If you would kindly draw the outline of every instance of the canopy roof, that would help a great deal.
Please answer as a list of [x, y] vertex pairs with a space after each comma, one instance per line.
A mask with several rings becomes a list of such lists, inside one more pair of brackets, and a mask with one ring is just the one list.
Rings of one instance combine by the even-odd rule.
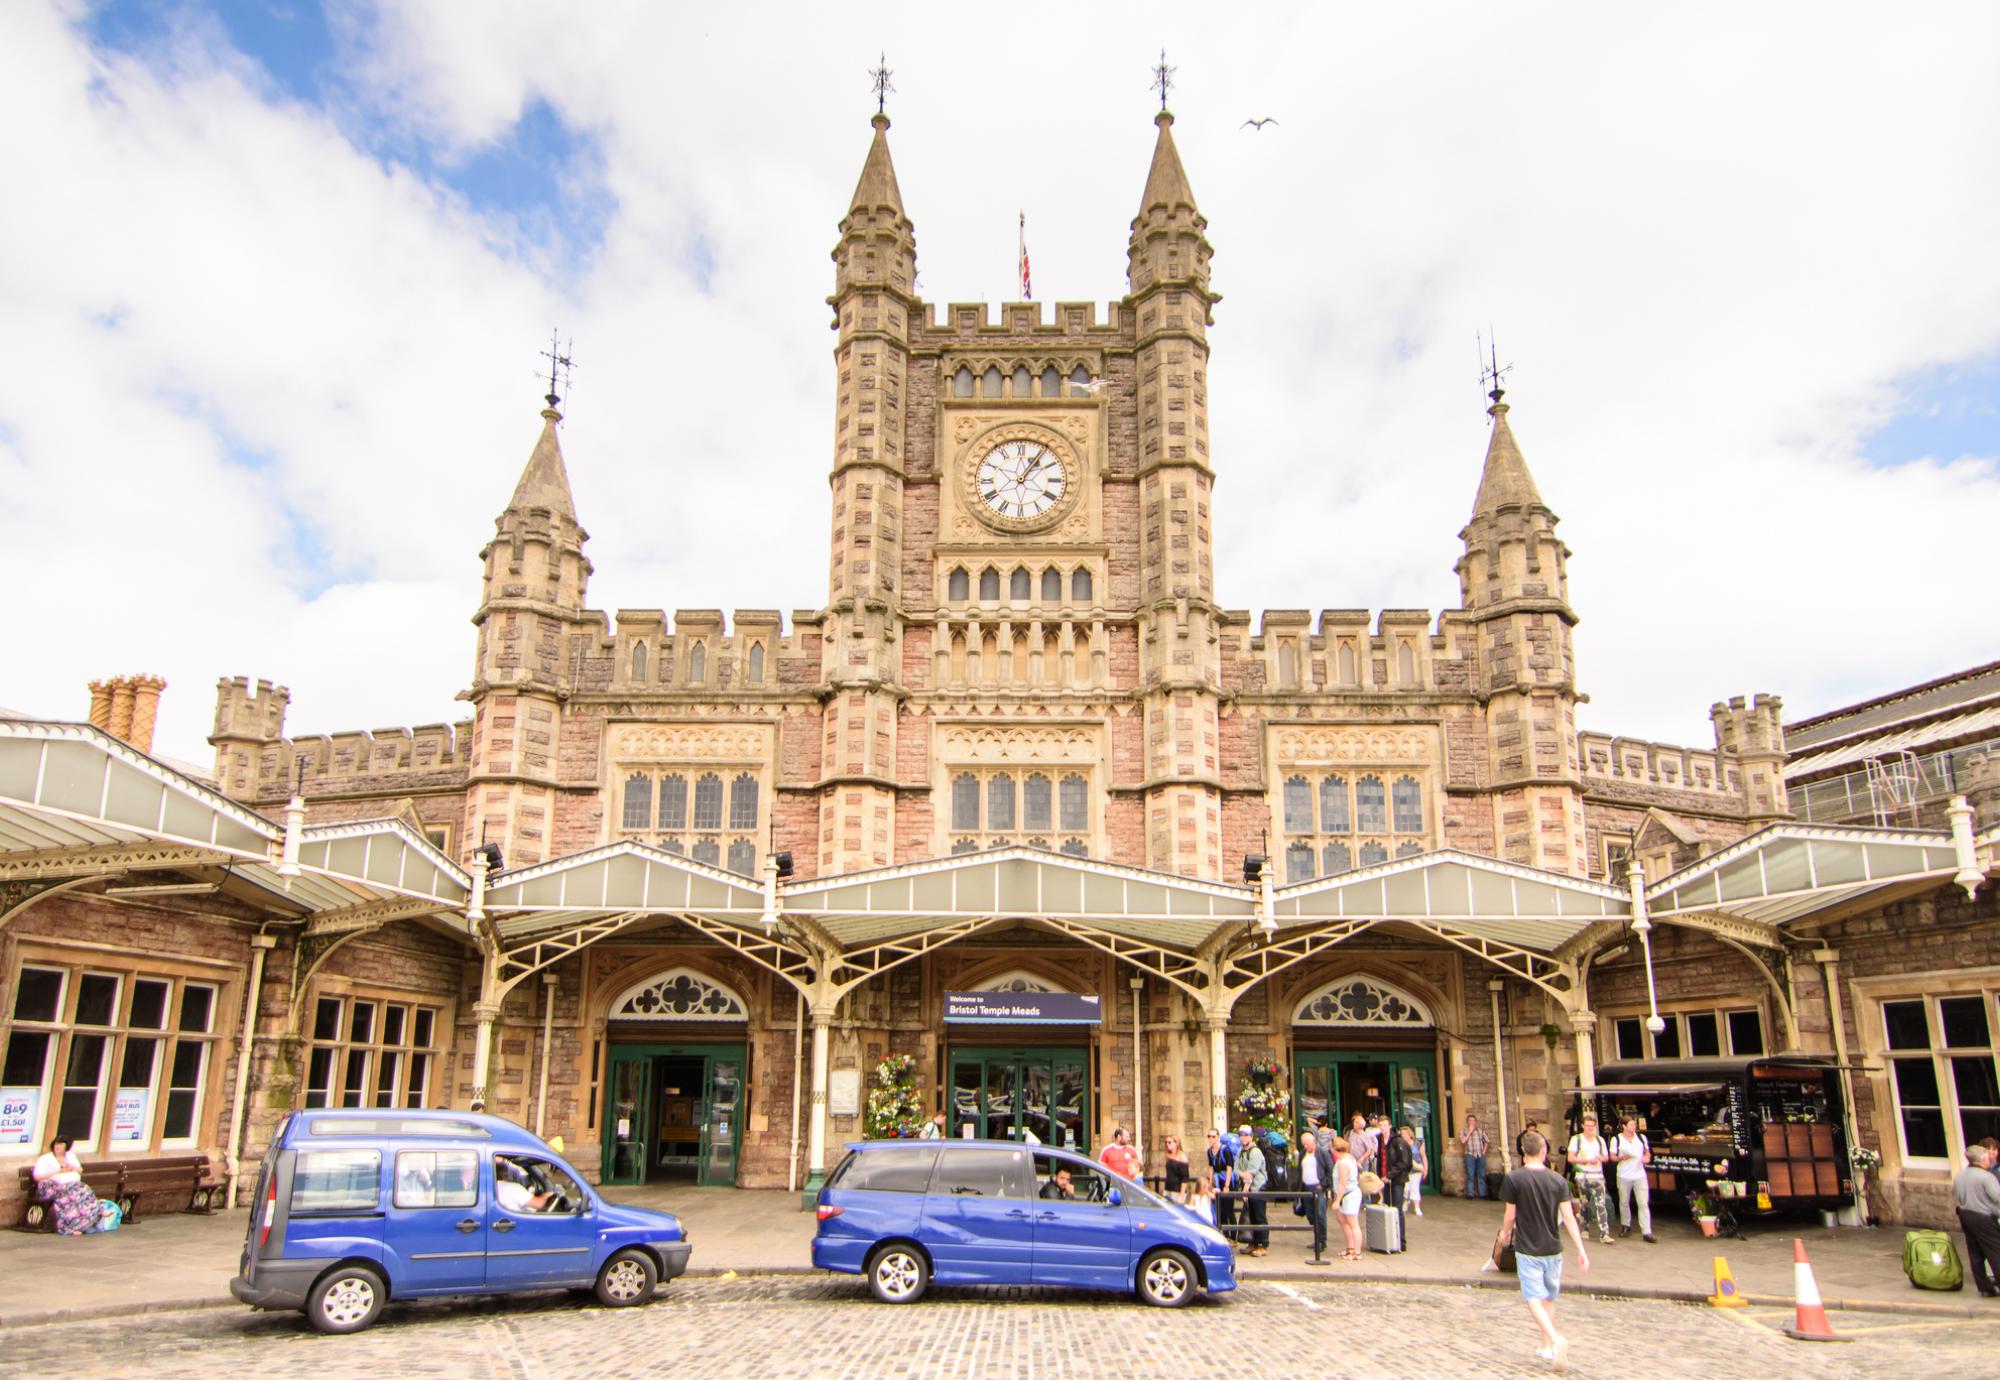
[[1659, 919], [1691, 914], [1722, 914], [1761, 925], [1782, 926], [1871, 894], [1925, 889], [1961, 870], [1952, 835], [1944, 831], [1780, 824], [1766, 827], [1647, 888], [1649, 911]]

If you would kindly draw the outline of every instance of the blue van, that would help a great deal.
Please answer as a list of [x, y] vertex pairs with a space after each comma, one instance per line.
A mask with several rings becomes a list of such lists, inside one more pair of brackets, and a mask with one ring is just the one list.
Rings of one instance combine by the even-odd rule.
[[346, 1334], [369, 1326], [389, 1299], [565, 1287], [591, 1290], [607, 1307], [644, 1304], [662, 1281], [684, 1273], [691, 1247], [679, 1221], [669, 1213], [607, 1203], [545, 1142], [509, 1121], [488, 1114], [418, 1110], [321, 1109], [292, 1113], [279, 1128], [262, 1162], [233, 1296], [257, 1309], [301, 1309], [319, 1331]]
[[1236, 1288], [1234, 1251], [1211, 1223], [1076, 1153], [1008, 1141], [906, 1139], [855, 1143], [819, 1193], [812, 1259], [816, 1268], [866, 1275], [878, 1300], [903, 1304], [920, 1298], [932, 1280], [949, 1284], [1031, 1284], [1135, 1292], [1146, 1304], [1181, 1307], [1203, 1292], [1222, 1293]]

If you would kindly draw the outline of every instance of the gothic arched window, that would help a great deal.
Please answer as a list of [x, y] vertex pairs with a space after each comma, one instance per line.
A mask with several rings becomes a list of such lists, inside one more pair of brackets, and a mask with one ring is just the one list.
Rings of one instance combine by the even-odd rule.
[[1351, 870], [1353, 866], [1352, 852], [1347, 844], [1340, 842], [1327, 842], [1322, 850], [1322, 874], [1331, 876]]
[[1027, 776], [1023, 784], [1023, 807], [1022, 828], [1029, 830], [1049, 830], [1053, 823], [1053, 792], [1051, 779], [1042, 773], [1034, 773]]
[[1085, 606], [1093, 601], [1093, 584], [1090, 570], [1080, 568], [1073, 573], [1071, 580], [1072, 602]]
[[947, 586], [947, 598], [949, 602], [962, 603], [969, 598], [969, 573], [962, 567], [958, 567], [949, 572]]
[[1018, 365], [1012, 374], [1012, 395], [1017, 398], [1025, 398], [1031, 396], [1032, 384], [1032, 376], [1026, 365]]
[[1086, 367], [1080, 364], [1070, 374], [1070, 395], [1075, 396], [1089, 396], [1091, 377]]
[[1309, 880], [1313, 877], [1314, 854], [1311, 845], [1304, 843], [1294, 843], [1286, 849], [1286, 879], [1288, 883]]
[[1320, 782], [1320, 801], [1321, 831], [1328, 833], [1346, 833], [1350, 831], [1347, 786], [1345, 776], [1329, 775]]
[[979, 828], [980, 783], [976, 775], [962, 774], [954, 778], [952, 786], [952, 830], [975, 830]]
[[718, 775], [706, 772], [695, 783], [693, 827], [698, 830], [714, 830], [721, 828], [723, 805], [723, 783]]
[[645, 773], [634, 773], [625, 781], [622, 824], [626, 831], [644, 830], [651, 825], [651, 780]]
[[647, 646], [643, 641], [634, 645], [631, 658], [631, 679], [637, 682], [645, 682], [648, 666]]
[[999, 598], [1000, 582], [998, 570], [990, 566], [981, 571], [978, 597], [983, 601], [996, 602]]
[[751, 645], [748, 658], [747, 681], [751, 684], [759, 684], [763, 681], [765, 661], [765, 650], [763, 642], [756, 642]]
[[1009, 597], [1012, 602], [1025, 604], [1031, 599], [1031, 577], [1025, 567], [1016, 567], [1010, 576], [1009, 589]]
[[1279, 684], [1284, 687], [1291, 687], [1297, 684], [1298, 677], [1297, 654], [1294, 646], [1289, 640], [1280, 643], [1278, 654], [1278, 674]]
[[1066, 831], [1084, 831], [1089, 828], [1088, 785], [1086, 778], [1078, 773], [1063, 776], [1059, 788], [1059, 827]]
[[1387, 830], [1384, 787], [1380, 779], [1371, 775], [1360, 778], [1356, 784], [1357, 822], [1359, 831], [1363, 833], [1381, 833]]
[[1282, 789], [1283, 826], [1286, 833], [1311, 833], [1313, 826], [1312, 792], [1310, 783], [1302, 776], [1293, 776], [1286, 779]]
[[1046, 367], [1041, 376], [1041, 395], [1045, 397], [1055, 397], [1060, 395], [1062, 382], [1060, 371], [1053, 365]]
[[1385, 862], [1388, 856], [1386, 848], [1380, 842], [1370, 841], [1362, 845], [1360, 852], [1360, 865], [1364, 867], [1376, 865]]
[[754, 876], [756, 872], [756, 845], [750, 839], [740, 839], [730, 844], [727, 856], [727, 866], [729, 870], [747, 876]]
[[1007, 831], [1015, 828], [1015, 783], [1012, 775], [1000, 774], [989, 778], [987, 796], [987, 827], [989, 831]]
[[1041, 600], [1045, 603], [1056, 604], [1061, 602], [1062, 581], [1060, 571], [1053, 567], [1047, 567], [1041, 574]]
[[969, 367], [960, 366], [953, 375], [953, 396], [967, 398], [974, 396], [974, 376]]
[[713, 838], [703, 838], [694, 844], [691, 855], [695, 861], [719, 867], [721, 860], [720, 844]]
[[676, 773], [664, 776], [659, 783], [659, 827], [664, 830], [679, 830], [686, 828], [687, 816], [687, 782], [684, 776]]
[[705, 678], [706, 654], [704, 644], [698, 641], [692, 645], [689, 655], [689, 683], [699, 685]]
[[982, 384], [982, 394], [987, 397], [1000, 397], [1003, 393], [1004, 382], [1002, 373], [997, 366], [989, 366], [983, 375]]
[[1415, 681], [1415, 663], [1412, 645], [1407, 641], [1399, 644], [1398, 653], [1398, 676], [1401, 683], [1407, 685]]
[[1396, 833], [1418, 833], [1424, 830], [1421, 786], [1415, 778], [1406, 775], [1397, 779], [1393, 786], [1393, 825]]
[[753, 829], [757, 826], [759, 784], [756, 778], [747, 772], [737, 776], [731, 784], [729, 806], [729, 827], [733, 829]]
[[1415, 841], [1407, 841], [1398, 847], [1396, 856], [1400, 858], [1418, 855], [1423, 851], [1422, 845]]
[[1064, 840], [1060, 852], [1066, 855], [1080, 858], [1088, 856], [1086, 842], [1080, 838], [1069, 838]]
[[1339, 683], [1350, 685], [1356, 683], [1356, 661], [1352, 644], [1343, 642], [1339, 645], [1337, 657]]

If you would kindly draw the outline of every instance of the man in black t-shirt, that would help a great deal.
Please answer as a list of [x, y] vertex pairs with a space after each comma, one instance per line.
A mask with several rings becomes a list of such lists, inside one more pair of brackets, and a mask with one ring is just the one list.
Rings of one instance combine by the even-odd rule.
[[1580, 1269], [1589, 1270], [1589, 1261], [1565, 1182], [1547, 1167], [1548, 1142], [1539, 1132], [1526, 1132], [1520, 1140], [1524, 1163], [1521, 1171], [1507, 1175], [1500, 1190], [1505, 1209], [1502, 1227], [1503, 1240], [1512, 1235], [1521, 1293], [1545, 1343], [1537, 1352], [1538, 1358], [1561, 1366], [1566, 1360], [1567, 1341], [1555, 1329], [1555, 1312], [1563, 1266], [1562, 1233], [1566, 1230], [1577, 1251]]

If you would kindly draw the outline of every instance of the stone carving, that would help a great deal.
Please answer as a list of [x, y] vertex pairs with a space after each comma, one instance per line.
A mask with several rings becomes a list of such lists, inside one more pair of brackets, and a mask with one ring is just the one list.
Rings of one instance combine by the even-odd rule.
[[1286, 765], [1343, 764], [1364, 761], [1427, 763], [1436, 758], [1431, 732], [1421, 729], [1302, 727], [1282, 727], [1277, 734], [1277, 758]]
[[954, 764], [973, 762], [1022, 762], [1027, 763], [1094, 762], [1101, 756], [1098, 731], [1091, 727], [1048, 726], [948, 725], [939, 729], [938, 759]]
[[736, 993], [689, 969], [679, 968], [656, 976], [629, 990], [610, 1006], [610, 1017], [616, 1019], [718, 1021], [744, 1021], [748, 1019], [747, 1007]]
[[1343, 978], [1311, 995], [1298, 1005], [1293, 1021], [1294, 1025], [1319, 1026], [1382, 1026], [1419, 1027], [1433, 1025], [1432, 1014], [1419, 999], [1385, 982], [1364, 975]]
[[667, 725], [663, 726], [631, 726], [617, 730], [614, 740], [614, 755], [622, 761], [683, 761], [764, 759], [771, 755], [771, 729], [752, 725]]
[[981, 992], [1018, 993], [1041, 993], [1058, 992], [1062, 990], [1040, 977], [1022, 970], [1013, 970], [978, 984], [970, 990]]

